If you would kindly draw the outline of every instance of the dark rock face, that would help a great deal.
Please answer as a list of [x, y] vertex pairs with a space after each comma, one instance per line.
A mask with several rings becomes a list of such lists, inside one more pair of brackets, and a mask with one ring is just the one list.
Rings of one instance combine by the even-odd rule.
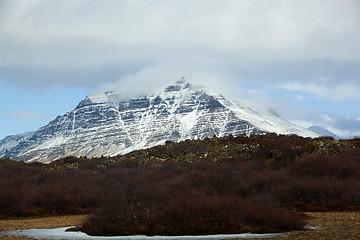
[[[268, 130], [264, 127], [256, 127], [256, 123], [273, 121], [269, 119], [264, 120], [252, 110], [245, 107], [239, 107], [228, 101], [220, 95], [211, 93], [206, 89], [192, 85], [182, 79], [155, 96], [148, 96], [126, 100], [121, 99], [121, 95], [116, 92], [108, 92], [89, 95], [85, 100], [81, 101], [74, 110], [58, 117], [37, 131], [23, 136], [11, 136], [0, 141], [0, 157], [8, 157], [16, 160], [27, 161], [40, 161], [49, 162], [68, 155], [85, 156], [117, 155], [137, 149], [163, 144], [167, 141], [179, 141], [187, 139], [205, 138], [215, 136], [219, 137], [231, 134], [235, 136], [240, 135], [260, 134], [273, 130]], [[286, 122], [277, 116], [279, 122]], [[255, 123], [248, 120], [256, 119]], [[280, 132], [288, 130], [279, 129]], [[271, 126], [275, 124], [271, 122]]]

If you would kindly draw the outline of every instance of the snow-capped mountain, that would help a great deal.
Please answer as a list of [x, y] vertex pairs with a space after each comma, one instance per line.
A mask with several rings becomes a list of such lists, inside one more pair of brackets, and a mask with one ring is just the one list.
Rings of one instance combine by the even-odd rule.
[[127, 100], [123, 100], [121, 93], [117, 91], [98, 93], [87, 96], [74, 110], [56, 118], [47, 125], [32, 133], [7, 137], [0, 141], [0, 156], [28, 162], [34, 161], [49, 162], [68, 155], [83, 156], [110, 156], [127, 153], [134, 150], [163, 144], [167, 141], [179, 141], [187, 139], [201, 139], [215, 135], [219, 137], [231, 134], [235, 136], [240, 135], [261, 134], [268, 132], [274, 132], [280, 134], [295, 134], [308, 137], [317, 137], [316, 133], [297, 126], [283, 119], [272, 111], [265, 115], [261, 115], [254, 110], [234, 101], [225, 99], [223, 96], [205, 88], [193, 85], [182, 79], [159, 93], [151, 96], [138, 97]]

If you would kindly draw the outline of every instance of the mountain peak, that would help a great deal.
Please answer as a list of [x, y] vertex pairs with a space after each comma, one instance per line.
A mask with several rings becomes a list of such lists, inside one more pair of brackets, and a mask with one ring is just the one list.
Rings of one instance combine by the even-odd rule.
[[262, 115], [248, 107], [234, 101], [229, 100], [207, 88], [191, 84], [184, 77], [180, 80], [169, 86], [163, 91], [154, 95], [125, 99], [120, 90], [92, 94], [88, 96], [72, 111], [58, 117], [37, 131], [25, 137], [15, 137], [0, 141], [0, 158], [6, 153], [6, 156], [16, 160], [29, 161], [40, 161], [49, 162], [68, 155], [93, 157], [94, 156], [111, 156], [127, 153], [131, 151], [163, 144], [167, 141], [179, 142], [188, 139], [201, 139], [214, 136], [221, 137], [231, 134], [235, 136], [257, 134], [263, 134], [267, 132], [274, 132], [280, 134], [293, 134], [316, 137], [315, 133], [299, 127], [288, 122], [275, 114]]
[[184, 77], [181, 78], [181, 79], [176, 82], [176, 84], [183, 84], [187, 83], [187, 79]]
[[[118, 90], [103, 92], [94, 93], [89, 95], [83, 100], [79, 103], [76, 109], [83, 107], [87, 105], [101, 104], [108, 103], [115, 103], [122, 102], [129, 99], [125, 98], [123, 93], [119, 88]], [[198, 88], [200, 88], [188, 82], [186, 78], [182, 76], [181, 80], [176, 81], [175, 83], [167, 87], [163, 91], [163, 92], [168, 93], [176, 92], [180, 92], [183, 90], [188, 90]], [[147, 96], [143, 96], [141, 97], [145, 97]]]
[[184, 89], [188, 89], [193, 87], [195, 86], [191, 84], [184, 78], [186, 77], [182, 77], [180, 81], [175, 82], [175, 84], [169, 86], [163, 91], [166, 92], [178, 92]]

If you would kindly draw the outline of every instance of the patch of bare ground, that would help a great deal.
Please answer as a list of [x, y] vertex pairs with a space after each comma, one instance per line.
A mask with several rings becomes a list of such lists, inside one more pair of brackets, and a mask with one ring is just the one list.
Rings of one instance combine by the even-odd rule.
[[[309, 226], [317, 226], [323, 228], [320, 230], [311, 230], [291, 232], [288, 236], [282, 237], [270, 238], [273, 240], [308, 240], [312, 239], [321, 240], [335, 239], [348, 240], [360, 240], [360, 211], [355, 212], [324, 212], [304, 213], [309, 217], [307, 221]], [[86, 219], [87, 215], [75, 215], [71, 216], [59, 216], [27, 219], [5, 220], [0, 220], [0, 231], [6, 231], [26, 229], [37, 228], [53, 228], [70, 226], [79, 225]], [[0, 239], [11, 240], [21, 240], [28, 239], [30, 238], [0, 235]]]
[[[80, 225], [86, 219], [87, 215], [67, 215], [65, 216], [56, 216], [36, 218], [22, 219], [18, 219], [0, 220], [0, 232], [16, 230], [31, 229], [38, 229], [55, 228], [71, 226]], [[0, 239], [9, 240], [22, 240], [29, 239], [31, 238], [11, 236], [0, 235]]]
[[291, 232], [289, 236], [272, 238], [272, 240], [312, 240], [316, 239], [317, 240], [341, 239], [342, 240], [360, 240], [360, 210], [355, 212], [319, 212], [305, 213], [309, 218], [307, 221], [308, 225], [313, 227], [316, 226], [322, 228], [319, 230], [313, 230]]

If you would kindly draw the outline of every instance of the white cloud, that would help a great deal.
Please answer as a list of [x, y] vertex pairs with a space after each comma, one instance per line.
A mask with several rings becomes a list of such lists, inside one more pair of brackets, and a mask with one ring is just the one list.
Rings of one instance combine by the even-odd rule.
[[165, 85], [185, 76], [195, 83], [208, 86], [230, 96], [238, 96], [258, 106], [273, 107], [282, 115], [295, 116], [301, 121], [314, 120], [316, 113], [302, 109], [301, 114], [285, 106], [272, 97], [274, 90], [284, 90], [297, 101], [306, 102], [308, 97], [337, 100], [348, 99], [360, 101], [360, 0], [229, 0], [225, 1], [211, 0], [109, 0], [105, 1], [97, 0], [0, 0], [0, 79], [3, 83], [36, 89], [47, 89], [59, 86], [69, 86], [103, 90], [124, 89], [130, 96], [153, 92]]
[[147, 63], [153, 64], [167, 56], [181, 54], [194, 54], [204, 57], [221, 58], [228, 62], [250, 59], [267, 60], [280, 59], [303, 60], [312, 59], [359, 60], [360, 25], [360, 3], [355, 0], [308, 0], [300, 1], [276, 0], [272, 1], [256, 0], [252, 1], [240, 0], [217, 1], [185, 0], [161, 1], [155, 0], [126, 0], [120, 1], [80, 0], [76, 1], [64, 0], [58, 1], [29, 0], [9, 1], [0, 2], [0, 48], [1, 52], [0, 65], [4, 67], [44, 67], [48, 68], [69, 67], [99, 67], [109, 65], [139, 64], [143, 66]]
[[336, 100], [351, 99], [360, 100], [360, 90], [357, 85], [345, 83], [331, 84], [318, 82], [312, 83], [289, 82], [288, 83], [284, 83], [276, 85], [275, 87], [278, 88], [294, 92], [298, 92], [308, 94], [314, 97], [319, 97], [331, 100]]
[[189, 81], [194, 84], [205, 86], [211, 89], [215, 89], [220, 93], [230, 96], [238, 95], [238, 92], [232, 92], [239, 88], [235, 86], [237, 81], [242, 81], [238, 76], [233, 75], [231, 71], [219, 61], [213, 59], [203, 58], [196, 56], [177, 56], [155, 64], [146, 66], [135, 73], [125, 75], [121, 77], [115, 82], [106, 82], [100, 85], [100, 91], [105, 91], [119, 89], [125, 94], [124, 97], [131, 97], [135, 95], [139, 95], [152, 94], [177, 81], [184, 77]]

